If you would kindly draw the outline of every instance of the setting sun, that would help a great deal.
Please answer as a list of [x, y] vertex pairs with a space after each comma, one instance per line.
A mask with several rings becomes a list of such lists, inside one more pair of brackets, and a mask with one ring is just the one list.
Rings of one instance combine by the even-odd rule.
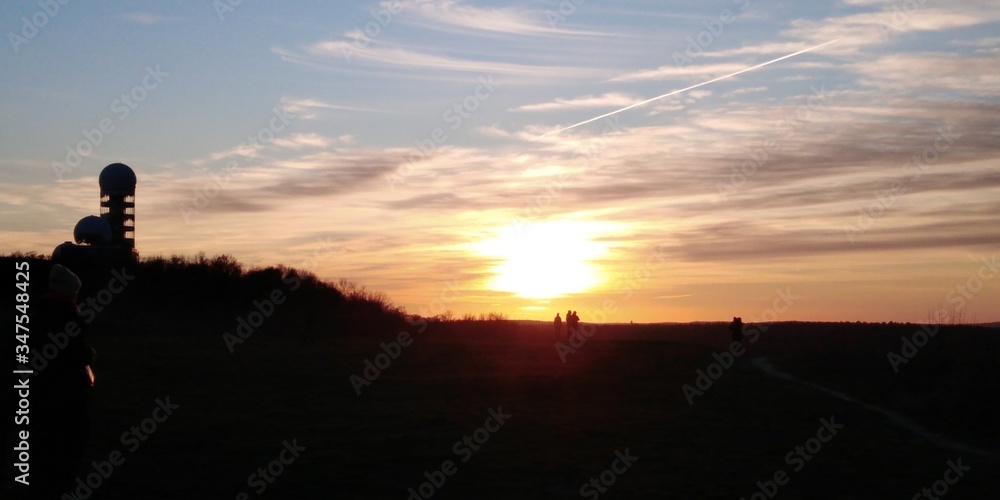
[[504, 227], [495, 239], [485, 242], [482, 247], [482, 253], [504, 260], [492, 269], [494, 275], [488, 286], [494, 290], [512, 292], [526, 298], [552, 298], [591, 290], [601, 282], [600, 269], [591, 261], [606, 252], [604, 246], [591, 240], [596, 230], [596, 225], [573, 221], [552, 221]]

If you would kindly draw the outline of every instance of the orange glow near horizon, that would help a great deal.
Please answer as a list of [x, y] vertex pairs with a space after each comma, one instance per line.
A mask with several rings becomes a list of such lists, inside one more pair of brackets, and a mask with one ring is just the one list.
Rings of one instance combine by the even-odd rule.
[[602, 284], [604, 272], [592, 261], [607, 252], [605, 246], [591, 240], [600, 230], [600, 225], [576, 221], [549, 221], [543, 222], [511, 225], [501, 229], [497, 237], [482, 243], [478, 248], [482, 254], [502, 260], [492, 268], [493, 277], [487, 284], [488, 289], [514, 293], [523, 298], [540, 299], [550, 299], [570, 294], [591, 291]]

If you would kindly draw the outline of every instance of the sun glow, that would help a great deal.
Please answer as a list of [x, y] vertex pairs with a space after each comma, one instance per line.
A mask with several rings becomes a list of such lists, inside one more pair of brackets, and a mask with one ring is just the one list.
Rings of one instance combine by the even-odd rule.
[[604, 245], [590, 240], [597, 231], [596, 225], [571, 221], [553, 221], [504, 227], [496, 239], [485, 242], [481, 249], [484, 254], [504, 260], [492, 269], [494, 276], [489, 284], [490, 289], [515, 293], [526, 298], [551, 298], [588, 291], [601, 283], [600, 269], [591, 261], [606, 252]]

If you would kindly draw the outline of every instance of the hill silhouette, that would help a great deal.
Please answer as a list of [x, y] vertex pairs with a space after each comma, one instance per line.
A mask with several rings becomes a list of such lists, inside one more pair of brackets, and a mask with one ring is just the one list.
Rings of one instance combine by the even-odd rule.
[[[394, 329], [406, 324], [405, 309], [393, 305], [385, 294], [345, 280], [333, 283], [319, 279], [313, 272], [281, 265], [247, 268], [231, 255], [208, 256], [200, 253], [192, 257], [174, 255], [169, 257], [157, 256], [142, 258], [126, 272], [127, 283], [120, 293], [107, 294], [105, 284], [123, 272], [119, 269], [100, 270], [85, 280], [79, 298], [82, 309], [88, 310], [88, 299], [95, 298], [91, 306], [94, 327], [99, 331], [128, 333], [140, 328], [150, 333], [180, 335], [233, 332], [238, 320], [259, 309], [255, 304], [275, 303], [271, 294], [280, 293], [281, 300], [254, 330], [255, 334], [294, 337], [304, 326], [305, 318], [315, 314], [318, 335], [363, 335]], [[46, 256], [31, 253], [0, 256], [0, 265], [13, 269], [14, 261], [29, 261], [32, 275], [30, 294], [34, 298], [45, 292], [48, 273], [52, 263]]]

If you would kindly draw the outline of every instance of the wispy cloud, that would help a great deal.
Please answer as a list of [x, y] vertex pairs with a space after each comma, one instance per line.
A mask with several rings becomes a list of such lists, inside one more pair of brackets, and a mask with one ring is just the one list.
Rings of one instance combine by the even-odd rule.
[[960, 92], [967, 92], [984, 96], [996, 96], [1000, 85], [1000, 73], [997, 69], [999, 63], [996, 57], [957, 57], [950, 53], [910, 53], [888, 55], [877, 59], [853, 64], [849, 68], [860, 74], [864, 83], [887, 89], [912, 91], [917, 90], [946, 90]]
[[316, 133], [300, 133], [294, 134], [287, 137], [278, 137], [272, 142], [277, 148], [290, 149], [317, 148], [325, 148], [330, 146], [335, 141], [329, 138]]
[[968, 40], [952, 40], [950, 43], [957, 46], [963, 46], [984, 47], [991, 48], [1000, 47], [1000, 37], [987, 37], [983, 38]]
[[327, 102], [311, 98], [295, 98], [286, 96], [280, 100], [286, 112], [302, 119], [314, 119], [318, 117], [321, 110], [336, 111], [350, 111], [363, 112], [386, 113], [390, 111], [371, 108], [352, 106]]
[[746, 94], [751, 93], [763, 92], [768, 90], [768, 88], [764, 86], [758, 86], [754, 87], [746, 87], [737, 89], [726, 93], [721, 96], [725, 98], [730, 98], [735, 97]]
[[616, 82], [630, 82], [652, 80], [686, 80], [708, 78], [714, 77], [738, 71], [749, 66], [743, 63], [734, 62], [728, 63], [695, 64], [688, 66], [667, 65], [651, 69], [639, 70], [626, 73], [613, 78], [609, 81]]
[[127, 23], [143, 25], [154, 25], [172, 21], [180, 20], [182, 18], [169, 16], [148, 12], [133, 12], [131, 13], [122, 14], [116, 17]]
[[[305, 54], [318, 58], [327, 59], [331, 58], [342, 59], [353, 57], [360, 61], [391, 67], [479, 74], [488, 73], [506, 75], [544, 77], [548, 78], [574, 76], [586, 76], [596, 74], [594, 70], [582, 67], [573, 67], [521, 64], [481, 59], [460, 58], [447, 55], [433, 54], [382, 44], [373, 43], [363, 50], [358, 51], [352, 42], [347, 40], [327, 40], [313, 43], [305, 48]], [[294, 54], [280, 53], [287, 61], [294, 62], [300, 60]]]
[[585, 36], [612, 35], [606, 32], [587, 30], [578, 30], [552, 26], [547, 20], [544, 12], [523, 10], [515, 7], [506, 7], [492, 8], [475, 6], [461, 0], [404, 0], [398, 3], [409, 16], [404, 16], [405, 22], [443, 31], [468, 33], [473, 32], [481, 32], [521, 36], [539, 36], [543, 37], [564, 36], [581, 37]]
[[922, 6], [910, 12], [898, 10], [898, 2], [875, 0], [856, 0], [844, 2], [853, 5], [879, 8], [866, 12], [838, 15], [815, 19], [796, 19], [789, 21], [788, 28], [780, 31], [779, 36], [786, 39], [753, 44], [727, 49], [705, 51], [703, 57], [715, 59], [745, 56], [765, 56], [793, 52], [815, 44], [834, 39], [841, 41], [823, 52], [828, 55], [857, 56], [876, 46], [887, 46], [902, 35], [910, 33], [942, 31], [975, 26], [1000, 21], [1000, 15], [994, 7], [979, 1], [963, 4], [961, 11], [937, 7]]
[[590, 95], [573, 98], [558, 98], [553, 101], [541, 103], [523, 105], [512, 109], [512, 111], [549, 111], [565, 109], [594, 108], [613, 106], [626, 106], [640, 99], [624, 93], [606, 93], [601, 95]]
[[[854, 55], [866, 47], [885, 44], [890, 38], [907, 32], [938, 31], [967, 27], [995, 21], [997, 17], [996, 11], [979, 13], [961, 12], [939, 8], [923, 7], [906, 16], [904, 20], [897, 21], [890, 6], [878, 12], [857, 14], [823, 19], [800, 19], [792, 21], [789, 29], [782, 31], [781, 35], [809, 44], [832, 39], [839, 39], [843, 41], [827, 53], [839, 55]], [[757, 47], [772, 49], [771, 45]]]
[[487, 137], [500, 138], [511, 138], [516, 137], [515, 133], [508, 131], [496, 125], [490, 125], [488, 126], [478, 127], [476, 130], [482, 135]]

